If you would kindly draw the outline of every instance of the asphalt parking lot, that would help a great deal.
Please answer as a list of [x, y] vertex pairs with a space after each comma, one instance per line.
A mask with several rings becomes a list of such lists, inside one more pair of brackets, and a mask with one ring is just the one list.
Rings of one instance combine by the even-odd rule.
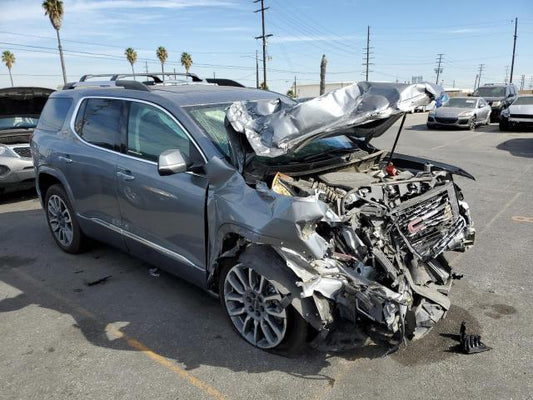
[[[477, 245], [466, 253], [451, 253], [448, 258], [465, 277], [456, 282], [452, 295], [453, 306], [448, 315], [428, 336], [385, 357], [383, 348], [374, 346], [341, 354], [326, 354], [311, 350], [300, 357], [289, 359], [256, 350], [238, 337], [225, 319], [216, 299], [181, 280], [164, 273], [155, 278], [148, 273], [150, 266], [102, 244], [79, 256], [66, 255], [53, 243], [37, 198], [27, 193], [9, 195], [0, 202], [0, 399], [250, 399], [370, 399], [426, 399], [430, 398], [471, 399], [533, 399], [533, 271], [533, 133], [499, 132], [496, 124], [474, 131], [426, 130], [424, 113], [409, 115], [397, 151], [458, 165], [475, 176], [476, 182], [460, 177], [456, 178], [470, 204], [477, 230]], [[457, 354], [453, 337], [463, 320], [467, 322], [468, 329], [479, 334], [492, 351], [475, 355]], [[373, 142], [378, 147], [390, 149], [396, 129]], [[88, 282], [110, 275], [105, 283], [87, 287]]]

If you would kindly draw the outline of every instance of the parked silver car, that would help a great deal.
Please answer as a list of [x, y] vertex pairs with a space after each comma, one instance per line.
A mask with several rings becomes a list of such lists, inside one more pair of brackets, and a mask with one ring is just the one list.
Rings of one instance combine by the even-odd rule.
[[376, 149], [368, 141], [384, 133], [411, 109], [441, 96], [442, 88], [431, 84], [415, 85], [361, 82], [301, 103], [271, 91], [210, 85], [146, 86], [138, 82], [118, 81], [95, 88], [76, 87], [54, 93], [47, 103], [32, 140], [38, 191], [52, 236], [60, 248], [69, 253], [81, 252], [88, 236], [111, 244], [217, 294], [233, 328], [248, 342], [262, 349], [281, 351], [295, 350], [307, 341], [331, 350], [366, 345], [370, 338], [397, 346], [406, 339], [422, 338], [450, 309], [449, 292], [454, 275], [443, 254], [446, 250], [463, 251], [473, 244], [475, 233], [467, 204], [452, 175], [474, 178], [458, 167]]
[[35, 175], [30, 150], [30, 137], [37, 124], [39, 116], [49, 95], [54, 91], [50, 89], [30, 87], [15, 87], [11, 88], [0, 89], [0, 193], [11, 190], [28, 189], [34, 186], [34, 179]]
[[480, 125], [488, 125], [490, 121], [491, 108], [483, 98], [477, 97], [452, 97], [444, 105], [429, 112], [427, 122], [427, 127], [431, 129], [439, 127], [446, 127], [465, 128], [473, 130]]
[[506, 130], [524, 128], [533, 128], [533, 96], [529, 95], [530, 96], [520, 96], [507, 108], [502, 111], [500, 117], [500, 122], [499, 124], [500, 130]]

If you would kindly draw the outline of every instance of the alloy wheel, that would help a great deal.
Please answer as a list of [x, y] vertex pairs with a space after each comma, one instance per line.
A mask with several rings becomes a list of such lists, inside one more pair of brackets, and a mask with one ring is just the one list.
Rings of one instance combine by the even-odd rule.
[[287, 310], [281, 307], [281, 295], [271, 282], [251, 268], [247, 267], [242, 264], [237, 264], [228, 271], [224, 281], [224, 302], [229, 316], [235, 328], [248, 342], [262, 349], [270, 349], [279, 345], [285, 337], [287, 329]]
[[49, 224], [54, 235], [62, 246], [67, 247], [72, 243], [73, 237], [73, 227], [71, 215], [64, 201], [59, 196], [54, 194], [48, 200], [47, 207], [47, 211]]

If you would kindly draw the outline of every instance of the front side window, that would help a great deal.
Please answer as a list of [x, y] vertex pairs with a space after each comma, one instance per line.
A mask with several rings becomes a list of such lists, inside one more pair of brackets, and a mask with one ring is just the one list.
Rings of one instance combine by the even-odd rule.
[[226, 130], [225, 121], [227, 104], [217, 104], [219, 105], [214, 105], [195, 107], [188, 110], [190, 114], [215, 145], [219, 148], [226, 157], [231, 157], [231, 151], [230, 140]]
[[192, 142], [183, 130], [168, 114], [157, 108], [144, 103], [134, 102], [129, 102], [127, 154], [156, 162], [163, 151], [170, 149], [179, 149], [190, 161], [194, 161], [198, 159], [198, 153]]
[[101, 99], [95, 98], [84, 100], [80, 107], [75, 123], [75, 131], [86, 141], [97, 146], [113, 150], [119, 150], [121, 133], [123, 131], [125, 111], [125, 102], [121, 100], [109, 99]]

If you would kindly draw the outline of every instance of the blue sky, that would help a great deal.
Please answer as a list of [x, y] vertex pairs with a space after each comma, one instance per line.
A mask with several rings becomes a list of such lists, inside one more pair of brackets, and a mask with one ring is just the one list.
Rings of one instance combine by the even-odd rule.
[[[444, 53], [442, 78], [444, 85], [468, 88], [473, 86], [479, 64], [485, 64], [481, 83], [504, 81], [506, 67], [511, 61], [514, 16], [519, 18], [514, 82], [519, 84], [521, 75], [526, 75], [525, 87], [529, 88], [533, 73], [533, 0], [435, 1], [387, 1], [265, 0], [267, 32], [274, 35], [269, 41], [268, 83], [271, 89], [282, 92], [287, 90], [296, 76], [298, 83], [318, 83], [320, 57], [325, 53], [328, 60], [327, 82], [363, 80], [362, 67], [367, 25], [371, 26], [372, 63], [370, 80], [389, 81], [410, 81], [413, 75], [422, 75], [424, 80], [435, 81], [435, 61], [438, 53]], [[65, 17], [61, 31], [69, 80], [77, 80], [83, 73], [129, 72], [130, 68], [123, 54], [125, 47], [134, 47], [138, 52], [137, 71], [144, 71], [146, 61], [151, 72], [161, 70], [154, 53], [157, 46], [166, 46], [170, 56], [166, 69], [184, 71], [178, 61], [182, 51], [190, 52], [194, 62], [191, 71], [200, 75], [232, 78], [251, 86], [255, 85], [255, 51], [261, 52], [260, 42], [253, 37], [260, 35], [260, 15], [252, 12], [259, 7], [250, 0], [64, 0]], [[61, 81], [55, 33], [41, 7], [41, 0], [0, 0], [0, 50], [10, 50], [15, 53], [17, 60], [13, 68], [15, 84], [56, 87]], [[3, 64], [0, 68], [0, 87], [9, 86], [7, 69]]]

